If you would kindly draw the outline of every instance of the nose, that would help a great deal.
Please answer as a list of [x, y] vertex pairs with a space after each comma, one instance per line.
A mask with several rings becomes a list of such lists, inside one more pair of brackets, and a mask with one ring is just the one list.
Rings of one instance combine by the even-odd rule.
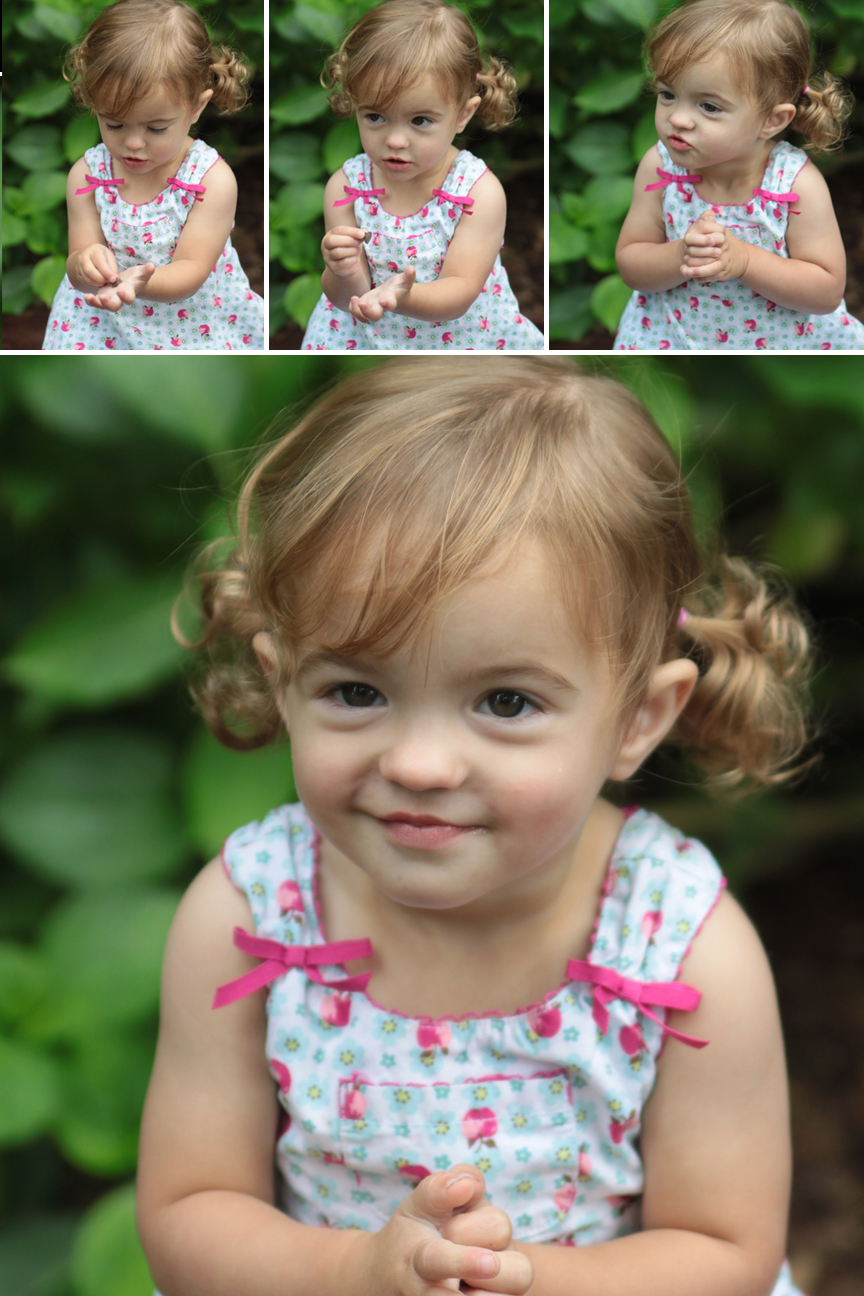
[[684, 128], [692, 126], [692, 114], [679, 103], [674, 108], [669, 120], [672, 125]]
[[130, 152], [141, 151], [145, 146], [145, 141], [142, 132], [136, 128], [131, 128], [124, 136], [124, 145]]
[[407, 140], [405, 131], [400, 127], [393, 125], [387, 133], [386, 142], [386, 147], [396, 150], [404, 150], [407, 146]]
[[461, 786], [467, 775], [467, 765], [463, 755], [464, 743], [447, 725], [437, 724], [419, 718], [414, 723], [403, 725], [391, 735], [391, 740], [379, 758], [379, 772], [387, 781], [413, 792], [421, 792], [442, 789], [452, 790]]

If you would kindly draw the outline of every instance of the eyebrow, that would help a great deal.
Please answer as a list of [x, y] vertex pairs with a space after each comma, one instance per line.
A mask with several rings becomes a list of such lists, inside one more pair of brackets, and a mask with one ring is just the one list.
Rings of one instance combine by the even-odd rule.
[[[564, 676], [546, 666], [531, 660], [504, 665], [494, 664], [484, 664], [472, 669], [464, 678], [467, 683], [483, 680], [496, 680], [500, 681], [530, 677], [540, 680], [561, 691], [572, 693], [578, 692], [577, 687]], [[362, 673], [369, 663], [359, 659], [348, 658], [317, 649], [306, 656], [296, 672], [295, 679], [299, 681], [324, 666], [329, 666]]]

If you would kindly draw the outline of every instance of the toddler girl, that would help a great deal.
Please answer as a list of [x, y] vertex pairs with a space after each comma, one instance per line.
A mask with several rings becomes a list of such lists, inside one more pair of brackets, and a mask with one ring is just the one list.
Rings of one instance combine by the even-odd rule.
[[498, 253], [504, 234], [507, 208], [503, 189], [483, 161], [451, 144], [475, 113], [489, 130], [502, 129], [515, 118], [515, 79], [498, 59], [481, 55], [472, 25], [460, 10], [439, 0], [387, 0], [363, 16], [330, 60], [321, 82], [333, 91], [330, 102], [340, 116], [356, 115], [364, 152], [346, 162], [327, 184], [324, 202], [325, 220], [323, 294], [311, 317], [302, 346], [308, 350], [543, 349], [543, 336], [519, 311]]
[[76, 97], [96, 114], [103, 141], [72, 166], [67, 185], [69, 252], [66, 275], [56, 294], [46, 332], [43, 350], [246, 350], [264, 348], [263, 299], [252, 291], [231, 244], [237, 192], [235, 176], [213, 148], [188, 134], [209, 102], [227, 114], [244, 105], [246, 70], [238, 57], [225, 47], [214, 51], [201, 18], [189, 6], [173, 0], [119, 0], [103, 12], [69, 56], [67, 75]]
[[161, 1034], [142, 1130], [138, 1220], [153, 1274], [166, 1292], [234, 1296], [427, 1296], [447, 1290], [657, 1296], [795, 1292], [783, 1259], [789, 1156], [783, 1049], [771, 978], [759, 941], [706, 849], [643, 809], [619, 810], [600, 795], [606, 780], [626, 780], [663, 739], [691, 750], [722, 786], [781, 779], [804, 741], [798, 692], [808, 638], [793, 609], [741, 560], [703, 572], [678, 462], [641, 404], [613, 380], [585, 376], [564, 359], [520, 357], [493, 367], [479, 359], [395, 361], [342, 382], [266, 452], [242, 489], [237, 548], [202, 565], [204, 667], [195, 692], [212, 730], [231, 747], [256, 747], [287, 729], [300, 801], [236, 831], [182, 900], [167, 947]]
[[864, 348], [864, 327], [847, 313], [844, 302], [845, 254], [827, 186], [802, 150], [777, 137], [789, 126], [822, 152], [839, 146], [850, 97], [830, 73], [813, 74], [809, 33], [799, 13], [783, 0], [692, 0], [666, 17], [646, 42], [646, 55], [657, 95], [656, 124], [659, 140], [645, 155], [636, 174], [633, 201], [618, 242], [616, 256], [621, 276], [634, 291], [621, 319], [614, 347], [625, 350], [702, 349], [854, 350]]

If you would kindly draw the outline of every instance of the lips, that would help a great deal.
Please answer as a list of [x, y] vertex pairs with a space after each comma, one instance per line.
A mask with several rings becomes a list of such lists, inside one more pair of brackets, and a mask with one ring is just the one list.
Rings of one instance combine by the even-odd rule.
[[406, 169], [411, 166], [411, 161], [397, 158], [384, 158], [383, 165], [391, 171], [401, 171]]
[[673, 148], [679, 151], [683, 151], [688, 150], [692, 147], [690, 143], [681, 137], [676, 135], [670, 135], [668, 138], [669, 145]]
[[440, 820], [432, 816], [410, 814], [398, 812], [378, 819], [390, 839], [398, 844], [416, 849], [431, 850], [439, 849], [458, 840], [468, 834], [478, 831], [477, 825], [459, 825]]

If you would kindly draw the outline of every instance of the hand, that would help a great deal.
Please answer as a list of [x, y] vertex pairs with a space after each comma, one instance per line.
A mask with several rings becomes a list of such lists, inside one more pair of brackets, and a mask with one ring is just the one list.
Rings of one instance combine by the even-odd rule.
[[156, 269], [155, 264], [151, 262], [133, 266], [119, 274], [119, 283], [104, 286], [98, 292], [91, 294], [84, 293], [84, 300], [89, 306], [113, 312], [119, 311], [124, 304], [132, 304], [136, 299], [137, 293], [146, 286]]
[[[483, 1206], [485, 1183], [477, 1168], [464, 1164], [424, 1178], [398, 1208], [381, 1231], [370, 1236], [368, 1246], [369, 1280], [363, 1289], [376, 1292], [383, 1296], [444, 1296], [444, 1292], [466, 1290], [524, 1295], [533, 1283], [533, 1269], [529, 1260], [519, 1252], [479, 1247], [452, 1241], [441, 1235], [446, 1226], [464, 1234], [487, 1233], [500, 1241], [507, 1233], [491, 1207]], [[455, 1224], [456, 1213], [465, 1211], [468, 1224]]]
[[326, 233], [321, 245], [325, 264], [330, 271], [339, 277], [350, 277], [358, 273], [361, 267], [360, 254], [365, 238], [366, 231], [357, 227], [335, 227]]
[[727, 228], [720, 225], [713, 212], [708, 211], [692, 224], [684, 236], [685, 252], [681, 273], [686, 278], [714, 281], [742, 278], [747, 268], [747, 246]]
[[[512, 1227], [510, 1217], [503, 1211], [493, 1206], [485, 1196], [478, 1201], [464, 1208], [462, 1212], [455, 1214], [440, 1227], [441, 1235], [449, 1241], [464, 1246], [483, 1247], [499, 1253], [508, 1253], [507, 1258], [499, 1256], [502, 1262], [519, 1270], [519, 1263], [510, 1258], [521, 1254], [510, 1249], [512, 1237]], [[481, 1293], [492, 1289], [472, 1287], [463, 1282], [461, 1289], [463, 1293]], [[522, 1255], [523, 1266], [530, 1277], [530, 1261]]]
[[416, 273], [414, 267], [408, 267], [404, 272], [393, 276], [382, 284], [359, 297], [355, 296], [350, 299], [348, 310], [360, 323], [374, 323], [381, 319], [386, 311], [396, 311], [407, 297], [415, 281]]
[[102, 243], [95, 243], [78, 251], [73, 260], [73, 278], [81, 284], [97, 289], [117, 279], [118, 269], [114, 254], [108, 246]]

